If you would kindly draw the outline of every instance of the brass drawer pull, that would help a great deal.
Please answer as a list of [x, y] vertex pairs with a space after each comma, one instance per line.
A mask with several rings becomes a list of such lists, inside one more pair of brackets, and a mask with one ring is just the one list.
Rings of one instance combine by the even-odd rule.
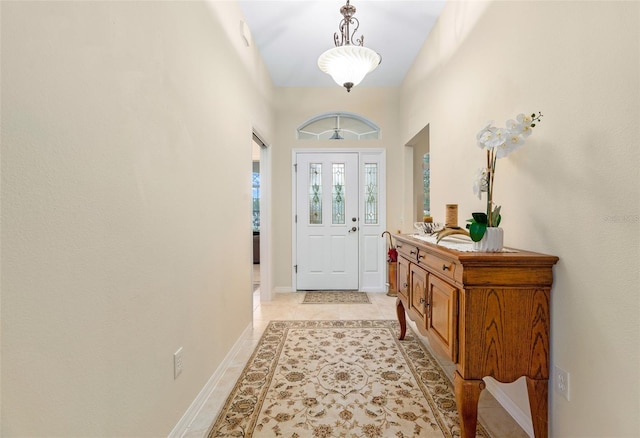
[[416, 255], [417, 253], [417, 251], [412, 251], [414, 250], [410, 251], [411, 256], [412, 255]]
[[442, 270], [444, 271], [452, 269], [449, 267], [451, 266], [448, 266], [444, 264], [443, 263]]

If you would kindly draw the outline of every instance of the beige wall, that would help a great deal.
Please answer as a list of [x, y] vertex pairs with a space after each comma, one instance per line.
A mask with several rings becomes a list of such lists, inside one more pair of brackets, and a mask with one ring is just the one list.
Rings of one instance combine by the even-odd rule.
[[[241, 17], [235, 3], [163, 2], [2, 2], [2, 411], [0, 436], [167, 436], [251, 321], [251, 247], [250, 218], [251, 130], [254, 125], [266, 138], [272, 137], [270, 82], [254, 50], [242, 46], [237, 25]], [[184, 371], [176, 381], [173, 377], [173, 352], [184, 347]], [[220, 23], [235, 23], [228, 31], [231, 41]]]
[[[506, 244], [558, 255], [552, 301], [552, 362], [571, 372], [571, 403], [551, 392], [552, 437], [637, 436], [640, 389], [638, 146], [640, 110], [639, 2], [450, 2], [401, 88], [355, 87], [349, 95], [339, 87], [279, 89], [275, 94], [254, 49], [243, 46], [238, 33], [239, 13], [234, 2], [106, 2], [1, 2], [2, 74], [2, 376], [1, 436], [156, 436], [167, 435], [250, 322], [250, 187], [252, 126], [271, 144], [273, 185], [272, 226], [273, 286], [291, 287], [291, 149], [330, 146], [327, 142], [296, 142], [295, 127], [314, 115], [333, 110], [357, 112], [382, 126], [382, 141], [340, 142], [337, 147], [383, 147], [387, 149], [387, 229], [411, 231], [410, 156], [403, 145], [429, 123], [432, 168], [432, 209], [435, 220], [443, 220], [445, 203], [460, 204], [460, 222], [483, 205], [471, 192], [472, 178], [483, 157], [475, 145], [475, 133], [490, 118], [500, 124], [520, 111], [543, 111], [545, 119], [523, 148], [498, 164], [496, 195], [503, 208]], [[186, 371], [173, 381], [172, 353], [183, 345]], [[502, 388], [523, 412], [527, 406], [522, 384]]]
[[[276, 113], [276, 140], [273, 145], [273, 244], [274, 286], [276, 291], [290, 290], [292, 286], [292, 261], [291, 257], [292, 239], [292, 150], [306, 148], [384, 148], [387, 152], [387, 212], [401, 208], [401, 200], [398, 194], [402, 189], [401, 182], [391, 176], [402, 171], [402, 159], [404, 147], [399, 143], [398, 130], [398, 89], [357, 86], [349, 94], [342, 87], [316, 88], [277, 88], [275, 101]], [[356, 113], [376, 123], [381, 128], [381, 140], [352, 140], [335, 141], [296, 140], [296, 129], [307, 120], [320, 114], [339, 111]], [[402, 219], [396, 215], [393, 220], [387, 220], [387, 229], [394, 230], [400, 228]]]
[[[483, 153], [475, 145], [475, 133], [493, 118], [499, 126], [520, 112], [542, 111], [545, 118], [522, 148], [498, 163], [495, 196], [502, 209], [506, 244], [559, 256], [552, 294], [552, 363], [570, 372], [571, 402], [551, 391], [551, 437], [631, 437], [640, 435], [640, 370], [639, 219], [640, 55], [640, 2], [505, 2], [448, 2], [439, 22], [402, 85], [402, 141], [407, 141], [427, 122], [430, 126], [433, 212], [436, 219], [443, 220], [445, 203], [460, 204], [460, 223], [484, 206], [472, 193], [473, 176], [483, 161]], [[502, 388], [524, 412], [528, 408], [523, 384]]]

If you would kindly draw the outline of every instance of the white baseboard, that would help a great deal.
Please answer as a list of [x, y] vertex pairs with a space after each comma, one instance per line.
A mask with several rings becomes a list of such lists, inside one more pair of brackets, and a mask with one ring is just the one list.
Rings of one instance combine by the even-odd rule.
[[385, 287], [371, 287], [369, 288], [361, 288], [362, 293], [363, 292], [378, 293], [385, 293], [387, 292], [387, 288]]
[[173, 429], [168, 436], [168, 438], [179, 438], [185, 435], [193, 421], [199, 413], [213, 391], [218, 384], [224, 373], [240, 350], [245, 340], [250, 337], [253, 327], [250, 323], [234, 344], [229, 352], [202, 389]]
[[484, 380], [486, 386], [486, 390], [488, 390], [498, 402], [514, 419], [529, 436], [533, 438], [534, 434], [532, 422], [530, 415], [521, 410], [505, 392], [498, 386], [494, 380], [490, 379]]

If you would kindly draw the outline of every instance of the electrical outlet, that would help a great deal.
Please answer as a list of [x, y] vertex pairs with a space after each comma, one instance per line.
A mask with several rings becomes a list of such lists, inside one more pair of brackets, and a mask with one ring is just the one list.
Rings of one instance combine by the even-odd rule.
[[557, 366], [554, 366], [554, 372], [555, 388], [568, 402], [570, 399], [569, 384], [570, 382], [569, 377], [569, 373], [562, 369]]
[[183, 367], [183, 349], [181, 346], [174, 354], [174, 379], [177, 379], [180, 374], [182, 373]]

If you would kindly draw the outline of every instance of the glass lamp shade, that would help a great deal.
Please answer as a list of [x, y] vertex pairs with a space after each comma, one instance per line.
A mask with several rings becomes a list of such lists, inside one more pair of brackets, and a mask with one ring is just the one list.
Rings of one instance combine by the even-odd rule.
[[321, 55], [318, 60], [318, 65], [321, 70], [331, 76], [337, 84], [346, 87], [349, 92], [350, 88], [360, 83], [367, 74], [375, 69], [381, 63], [381, 58], [379, 54], [372, 50], [363, 46], [343, 45], [328, 50]]

